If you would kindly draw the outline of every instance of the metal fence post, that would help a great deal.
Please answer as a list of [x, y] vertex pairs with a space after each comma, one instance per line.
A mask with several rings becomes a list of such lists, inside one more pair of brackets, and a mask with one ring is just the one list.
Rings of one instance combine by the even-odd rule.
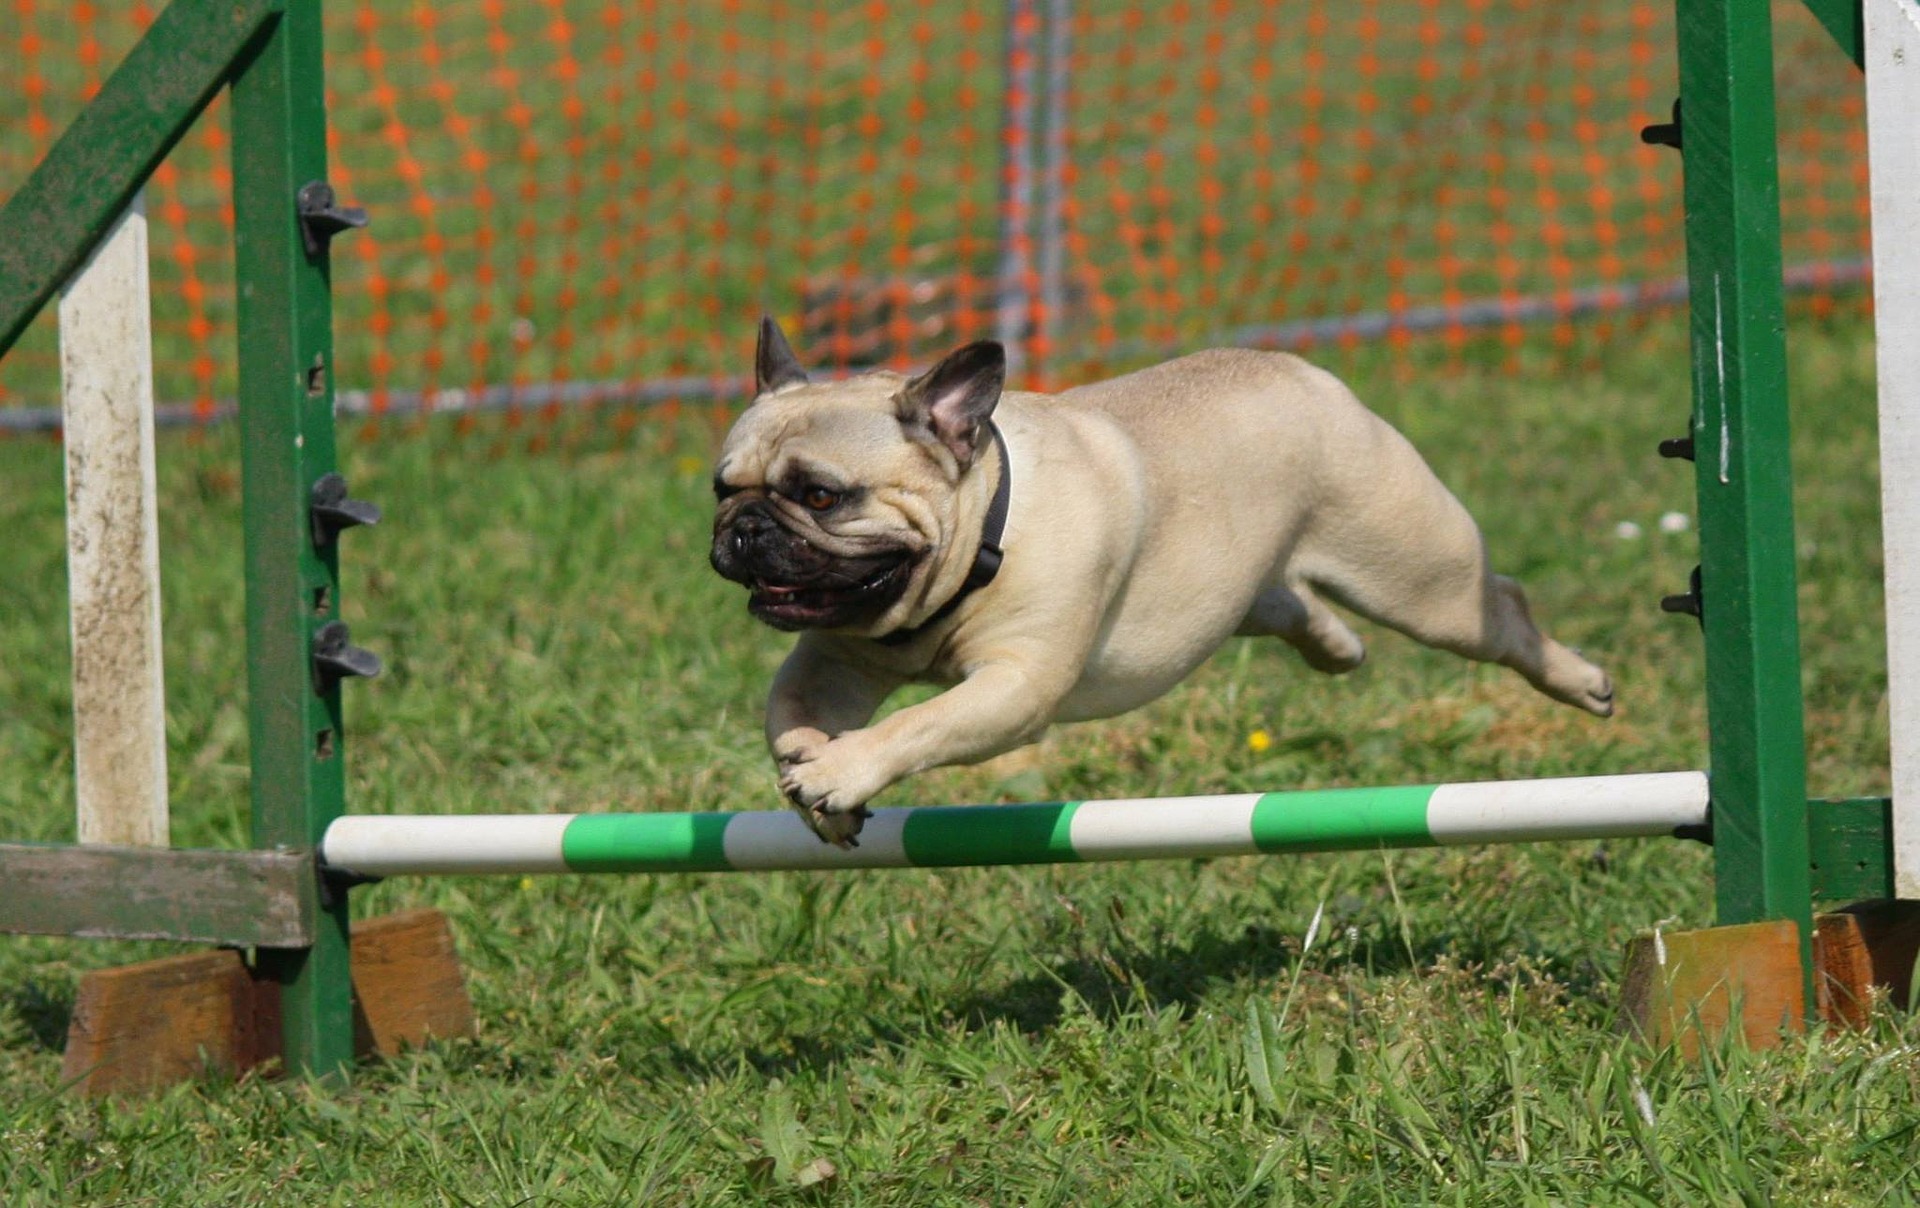
[[[338, 683], [316, 676], [312, 655], [316, 632], [339, 612], [337, 565], [332, 543], [317, 548], [309, 512], [312, 487], [335, 467], [330, 280], [326, 251], [307, 253], [295, 201], [305, 183], [326, 178], [321, 0], [292, 0], [236, 74], [232, 88], [232, 138], [247, 600], [247, 630], [254, 846], [314, 849], [328, 824], [343, 811], [343, 747]], [[285, 1061], [290, 1072], [325, 1075], [343, 1072], [353, 1056], [347, 909], [344, 892], [327, 895], [312, 949], [260, 951], [260, 966], [281, 985]]]
[[1067, 127], [1070, 84], [1071, 0], [1047, 0], [1044, 46], [1043, 106], [1041, 121], [1042, 165], [1040, 183], [1041, 196], [1037, 237], [1040, 302], [1033, 337], [1033, 360], [1043, 365], [1058, 354], [1067, 296], [1065, 276], [1065, 211], [1069, 152]]
[[1008, 385], [1019, 384], [1027, 363], [1027, 337], [1033, 310], [1032, 288], [1033, 264], [1030, 223], [1034, 189], [1035, 42], [1039, 21], [1035, 0], [1009, 0], [1007, 10], [1000, 216], [1000, 259], [996, 292], [996, 338], [1006, 350]]
[[1799, 924], [1805, 969], [1810, 970], [1810, 884], [1787, 387], [1770, 8], [1767, 0], [1676, 0], [1691, 324], [1694, 443], [1702, 557], [1702, 621], [1705, 633], [1712, 801], [1719, 923], [1789, 918]]

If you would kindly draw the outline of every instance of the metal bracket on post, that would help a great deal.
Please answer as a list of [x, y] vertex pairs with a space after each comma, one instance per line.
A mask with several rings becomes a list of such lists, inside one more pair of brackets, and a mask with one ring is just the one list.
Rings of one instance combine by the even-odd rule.
[[1689, 589], [1686, 593], [1664, 596], [1660, 602], [1662, 612], [1690, 615], [1699, 620], [1704, 628], [1704, 617], [1701, 568], [1697, 565], [1691, 573]]
[[363, 207], [338, 205], [333, 188], [324, 180], [313, 180], [302, 186], [297, 195], [297, 206], [304, 249], [309, 258], [317, 258], [328, 249], [332, 238], [344, 230], [365, 228], [369, 223], [368, 213]]
[[[1640, 142], [1649, 145], [1670, 147], [1677, 151], [1683, 151], [1682, 101], [1678, 97], [1672, 102], [1670, 122], [1645, 126], [1640, 132]], [[1704, 625], [1700, 567], [1696, 566], [1691, 574], [1689, 590], [1685, 593], [1665, 596], [1659, 602], [1663, 612], [1691, 615]], [[1661, 458], [1696, 461], [1695, 438], [1688, 436], [1664, 439], [1659, 442], [1657, 450]]]
[[310, 513], [313, 541], [316, 547], [323, 547], [332, 543], [341, 531], [351, 527], [376, 525], [382, 517], [382, 510], [372, 503], [349, 498], [347, 481], [338, 472], [329, 472], [315, 482], [310, 492]]
[[1674, 99], [1671, 110], [1671, 120], [1667, 123], [1655, 124], [1644, 127], [1640, 132], [1640, 139], [1643, 144], [1670, 147], [1677, 151], [1683, 151], [1683, 135], [1682, 104], [1680, 99]]
[[319, 853], [315, 851], [312, 864], [318, 895], [318, 902], [324, 908], [342, 907], [346, 904], [348, 892], [353, 888], [380, 883], [384, 878], [333, 868], [326, 864]]
[[351, 645], [351, 636], [346, 622], [335, 620], [327, 623], [315, 634], [312, 658], [317, 692], [323, 693], [340, 679], [356, 677], [372, 678], [381, 674], [383, 666], [379, 657], [370, 651]]

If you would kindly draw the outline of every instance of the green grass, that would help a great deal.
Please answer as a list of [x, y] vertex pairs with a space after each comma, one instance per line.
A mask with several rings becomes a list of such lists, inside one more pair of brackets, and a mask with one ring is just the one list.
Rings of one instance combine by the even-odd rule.
[[[1909, 1204], [1919, 1186], [1920, 1023], [1884, 1009], [1866, 1034], [1819, 1032], [1766, 1055], [1728, 1049], [1694, 1065], [1622, 1040], [1613, 1027], [1622, 946], [1635, 932], [1711, 922], [1711, 863], [1697, 845], [1642, 841], [1257, 860], [933, 872], [391, 881], [355, 895], [361, 913], [429, 903], [452, 915], [480, 1020], [480, 1036], [366, 1067], [341, 1091], [252, 1077], [113, 1106], [80, 1101], [60, 1088], [58, 1047], [80, 972], [170, 949], [28, 938], [0, 944], [0, 1179], [9, 1203], [673, 1204], [1648, 1203]], [[387, 676], [349, 689], [351, 802], [362, 813], [778, 807], [758, 733], [761, 696], [786, 640], [749, 622], [737, 592], [706, 569], [707, 460], [717, 429], [696, 416], [629, 427], [599, 416], [531, 430], [385, 432], [345, 447], [355, 492], [387, 507], [385, 523], [345, 537], [346, 606], [357, 640], [387, 657]], [[1695, 767], [1704, 757], [1699, 642], [1691, 623], [1656, 610], [1695, 562], [1694, 536], [1659, 532], [1661, 513], [1690, 510], [1689, 468], [1652, 454], [1684, 422], [1686, 376], [1677, 320], [1580, 374], [1443, 372], [1395, 383], [1397, 361], [1356, 359], [1354, 384], [1412, 436], [1482, 520], [1501, 567], [1525, 578], [1544, 624], [1613, 671], [1623, 709], [1604, 723], [1542, 700], [1512, 678], [1370, 631], [1370, 664], [1341, 680], [1314, 676], [1278, 644], [1234, 643], [1174, 695], [1135, 715], [1057, 733], [1035, 757], [927, 775], [886, 795], [889, 803], [1156, 794]], [[1793, 329], [1810, 766], [1818, 794], [1887, 791], [1870, 336], [1851, 323]], [[178, 843], [244, 843], [246, 768], [236, 461], [230, 428], [162, 440], [171, 783]], [[63, 838], [71, 824], [59, 461], [53, 443], [1, 442], [0, 814], [11, 837]]]

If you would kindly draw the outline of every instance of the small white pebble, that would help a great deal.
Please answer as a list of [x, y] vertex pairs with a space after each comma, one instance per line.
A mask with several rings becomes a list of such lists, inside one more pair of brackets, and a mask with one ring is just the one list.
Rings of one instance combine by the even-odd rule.
[[1642, 529], [1638, 524], [1632, 521], [1621, 521], [1615, 526], [1614, 535], [1621, 540], [1638, 540], [1642, 535]]
[[1670, 511], [1662, 515], [1658, 523], [1661, 532], [1671, 534], [1687, 532], [1691, 526], [1690, 517], [1683, 513]]

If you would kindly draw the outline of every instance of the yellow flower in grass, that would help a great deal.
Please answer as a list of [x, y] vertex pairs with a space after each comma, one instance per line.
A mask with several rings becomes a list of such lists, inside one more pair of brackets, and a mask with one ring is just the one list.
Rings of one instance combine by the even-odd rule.
[[706, 468], [706, 462], [701, 458], [689, 455], [678, 458], [675, 464], [678, 472], [683, 476], [693, 476], [701, 474]]
[[1265, 729], [1257, 729], [1249, 733], [1246, 740], [1248, 749], [1256, 754], [1262, 753], [1268, 750], [1272, 744], [1272, 736]]
[[535, 887], [535, 880], [531, 877], [524, 876], [520, 879], [519, 888], [523, 891], [532, 891]]

